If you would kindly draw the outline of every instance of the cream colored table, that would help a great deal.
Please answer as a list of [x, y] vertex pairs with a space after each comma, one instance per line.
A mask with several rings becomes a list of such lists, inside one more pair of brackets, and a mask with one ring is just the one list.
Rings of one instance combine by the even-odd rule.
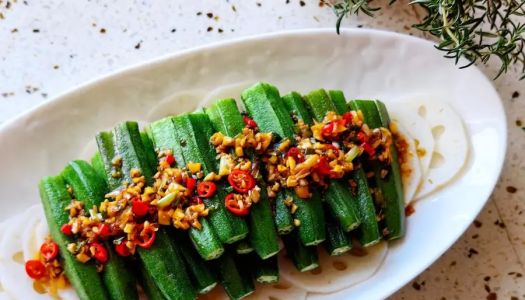
[[[235, 1], [167, 1], [67, 1], [63, 0], [15, 1], [0, 0], [0, 123], [15, 116], [78, 84], [103, 74], [162, 55], [206, 43], [256, 34], [289, 29], [320, 27], [333, 27], [335, 19], [330, 9], [319, 5], [319, 1], [300, 0]], [[506, 107], [509, 132], [509, 150], [501, 179], [486, 207], [462, 238], [431, 267], [394, 295], [392, 299], [525, 299], [525, 272], [523, 264], [525, 260], [525, 118], [525, 81], [518, 82], [518, 70], [514, 69], [509, 74], [494, 82]], [[355, 17], [344, 21], [344, 26], [384, 29], [429, 38], [408, 26], [425, 15], [404, 3], [399, 3], [380, 13], [377, 18]], [[495, 75], [497, 64], [482, 69], [489, 76]]]

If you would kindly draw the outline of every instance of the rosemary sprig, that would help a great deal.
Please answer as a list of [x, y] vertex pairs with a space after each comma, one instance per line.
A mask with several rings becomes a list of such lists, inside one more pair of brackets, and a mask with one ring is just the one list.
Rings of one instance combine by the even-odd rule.
[[337, 17], [336, 26], [336, 30], [338, 35], [340, 32], [340, 26], [343, 19], [346, 15], [353, 14], [357, 15], [361, 12], [371, 17], [373, 17], [374, 12], [380, 9], [379, 7], [370, 7], [367, 0], [344, 0], [346, 1], [336, 3], [332, 6], [335, 13]]
[[[465, 68], [477, 62], [487, 63], [492, 57], [500, 60], [500, 68], [494, 79], [507, 72], [512, 65], [520, 67], [521, 79], [525, 79], [525, 24], [517, 22], [518, 18], [525, 16], [525, 0], [414, 0], [410, 5], [420, 5], [428, 12], [421, 23], [412, 25], [417, 29], [427, 32], [441, 39], [436, 48], [445, 52], [445, 57], [454, 59], [457, 65], [461, 58], [466, 58], [469, 62], [459, 68]], [[334, 3], [332, 7], [337, 17], [336, 28], [338, 34], [342, 19], [346, 16], [362, 12], [370, 16], [374, 16], [374, 12], [381, 8], [369, 6], [368, 0], [346, 0]]]

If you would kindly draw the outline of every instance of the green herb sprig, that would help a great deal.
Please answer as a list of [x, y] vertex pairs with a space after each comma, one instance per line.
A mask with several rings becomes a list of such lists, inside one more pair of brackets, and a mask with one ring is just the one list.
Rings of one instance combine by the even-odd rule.
[[[494, 79], [508, 71], [511, 66], [515, 65], [519, 67], [522, 75], [520, 79], [525, 79], [525, 24], [516, 21], [519, 17], [525, 17], [525, 0], [414, 0], [410, 5], [418, 5], [424, 8], [427, 13], [421, 23], [412, 25], [418, 29], [430, 33], [441, 40], [436, 48], [445, 52], [445, 57], [454, 59], [457, 65], [462, 57], [469, 61], [459, 68], [465, 68], [477, 62], [488, 63], [492, 57], [500, 60], [500, 68]], [[345, 0], [334, 3], [332, 7], [337, 17], [336, 28], [338, 34], [344, 17], [349, 15], [362, 13], [371, 16], [381, 7], [371, 7], [368, 0]], [[391, 5], [395, 0], [390, 1]]]

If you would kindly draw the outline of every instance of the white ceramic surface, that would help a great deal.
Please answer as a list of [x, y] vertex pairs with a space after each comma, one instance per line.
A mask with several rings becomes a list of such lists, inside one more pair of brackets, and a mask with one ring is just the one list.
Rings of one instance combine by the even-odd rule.
[[248, 82], [267, 81], [277, 85], [283, 93], [293, 90], [303, 92], [320, 87], [343, 89], [348, 98], [377, 98], [389, 101], [413, 94], [431, 94], [447, 100], [462, 117], [471, 147], [466, 168], [453, 184], [417, 203], [417, 213], [409, 218], [407, 236], [403, 240], [393, 243], [383, 265], [372, 278], [349, 289], [324, 297], [336, 299], [351, 295], [355, 299], [373, 299], [386, 297], [422, 271], [442, 254], [465, 230], [483, 206], [494, 186], [502, 166], [506, 144], [505, 116], [498, 96], [489, 81], [475, 68], [459, 70], [445, 61], [429, 42], [397, 34], [366, 30], [345, 30], [341, 36], [332, 35], [331, 30], [311, 30], [276, 34], [207, 46], [162, 58], [92, 82], [65, 94], [0, 127], [0, 164], [3, 169], [0, 187], [3, 192], [0, 220], [21, 211], [28, 205], [39, 201], [36, 185], [41, 176], [58, 172], [67, 161], [79, 157], [97, 132], [125, 119], [150, 121], [161, 116], [190, 110], [196, 107], [199, 97], [221, 86]]

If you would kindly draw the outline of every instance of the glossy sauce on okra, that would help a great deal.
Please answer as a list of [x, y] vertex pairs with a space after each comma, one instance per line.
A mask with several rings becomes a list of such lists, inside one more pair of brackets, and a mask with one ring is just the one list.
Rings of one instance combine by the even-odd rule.
[[[242, 116], [246, 125], [239, 135], [230, 137], [218, 132], [212, 135], [210, 142], [216, 150], [219, 167], [217, 172], [204, 173], [200, 163], [191, 162], [182, 168], [174, 167], [175, 158], [171, 150], [157, 149], [158, 164], [153, 185], [148, 186], [144, 177], [137, 169], [132, 170], [130, 176], [131, 180], [106, 195], [106, 199], [99, 206], [87, 207], [81, 201], [73, 200], [67, 208], [69, 213], [69, 222], [61, 225], [61, 233], [74, 238], [66, 249], [82, 263], [94, 262], [100, 271], [109, 258], [103, 242], [108, 240], [120, 257], [134, 254], [137, 247], [148, 249], [154, 244], [159, 226], [172, 226], [178, 230], [202, 229], [200, 219], [208, 216], [211, 207], [206, 207], [202, 200], [216, 195], [217, 182], [226, 181], [228, 193], [224, 200], [224, 205], [232, 214], [240, 216], [248, 215], [252, 206], [259, 201], [261, 189], [265, 189], [269, 198], [275, 198], [280, 189], [292, 189], [300, 199], [310, 199], [313, 190], [326, 187], [331, 180], [344, 178], [346, 174], [360, 167], [356, 158], [378, 161], [385, 166], [389, 166], [391, 158], [389, 149], [392, 144], [392, 134], [388, 128], [371, 128], [364, 123], [361, 111], [350, 111], [343, 114], [328, 112], [322, 121], [309, 126], [294, 115], [294, 139], [281, 138], [270, 132], [260, 132], [255, 121], [247, 116]], [[122, 159], [118, 157], [113, 160], [113, 177], [122, 176]], [[291, 197], [284, 202], [292, 215], [298, 210]], [[50, 276], [27, 272], [33, 279], [41, 280]], [[351, 180], [346, 181], [350, 188], [355, 188], [356, 183]], [[381, 176], [386, 176], [388, 171], [385, 167], [381, 172]], [[302, 226], [296, 218], [294, 226]], [[68, 191], [72, 196], [74, 191], [69, 186]], [[36, 262], [30, 262], [34, 270]]]

